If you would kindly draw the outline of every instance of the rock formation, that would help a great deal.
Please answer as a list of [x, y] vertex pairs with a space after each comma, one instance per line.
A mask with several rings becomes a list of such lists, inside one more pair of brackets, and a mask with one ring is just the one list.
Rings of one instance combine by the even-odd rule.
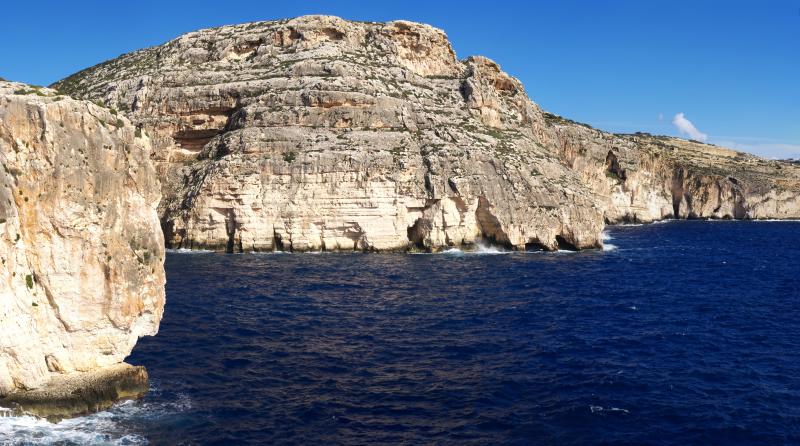
[[546, 118], [555, 130], [555, 143], [560, 149], [563, 163], [581, 174], [583, 182], [595, 192], [596, 202], [604, 211], [607, 222], [650, 222], [666, 218], [765, 219], [800, 218], [800, 166], [784, 161], [767, 160], [753, 155], [707, 144], [676, 138], [639, 133], [631, 135], [614, 135], [546, 113]]
[[611, 135], [542, 112], [528, 97], [519, 81], [501, 71], [497, 64], [480, 56], [459, 61], [443, 32], [430, 26], [402, 21], [383, 23], [351, 22], [329, 16], [308, 16], [295, 19], [228, 26], [189, 33], [160, 46], [137, 51], [88, 69], [55, 84], [62, 93], [102, 102], [131, 118], [140, 133], [152, 140], [164, 198], [159, 209], [168, 246], [235, 251], [266, 250], [378, 250], [433, 249], [470, 244], [482, 238], [514, 248], [598, 247], [604, 222], [647, 221], [673, 216], [750, 218], [798, 216], [798, 169], [786, 163], [776, 163], [710, 146], [663, 137]]
[[142, 371], [129, 366], [119, 366], [140, 336], [156, 334], [164, 306], [164, 249], [156, 208], [160, 198], [159, 184], [151, 160], [149, 139], [138, 134], [128, 120], [111, 110], [83, 101], [75, 101], [52, 90], [0, 81], [0, 405], [25, 399], [28, 391], [46, 392], [50, 382], [82, 382], [83, 373], [92, 372], [91, 379], [95, 387], [102, 383], [105, 369], [113, 376], [130, 375], [141, 383]]

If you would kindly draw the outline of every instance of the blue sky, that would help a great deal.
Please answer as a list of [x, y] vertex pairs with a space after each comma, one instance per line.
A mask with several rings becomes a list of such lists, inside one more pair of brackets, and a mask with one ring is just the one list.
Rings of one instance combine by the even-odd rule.
[[0, 77], [44, 86], [83, 68], [138, 48], [160, 44], [185, 32], [213, 26], [310, 14], [333, 14], [349, 19], [382, 21], [400, 19], [425, 22], [446, 30], [459, 58], [480, 54], [497, 61], [505, 71], [522, 80], [530, 97], [547, 110], [615, 133], [640, 131], [688, 137], [691, 133], [681, 134], [673, 120], [685, 128], [688, 121], [707, 141], [773, 157], [800, 157], [800, 0], [752, 1], [551, 1], [442, 2], [409, 0], [392, 2], [366, 1], [320, 1], [266, 2], [239, 0], [233, 2], [197, 0], [183, 2], [145, 1], [76, 1], [5, 2], [0, 35]]

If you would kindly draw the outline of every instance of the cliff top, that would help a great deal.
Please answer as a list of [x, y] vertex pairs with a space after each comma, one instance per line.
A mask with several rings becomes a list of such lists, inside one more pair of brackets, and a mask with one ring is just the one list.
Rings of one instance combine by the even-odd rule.
[[[410, 83], [425, 82], [424, 78], [439, 79], [465, 77], [469, 61], [481, 63], [503, 75], [507, 83], [516, 89], [523, 90], [521, 82], [501, 72], [498, 63], [479, 55], [459, 60], [445, 32], [430, 25], [402, 20], [386, 22], [369, 22], [351, 21], [328, 15], [307, 15], [294, 18], [243, 23], [203, 29], [186, 33], [161, 45], [135, 51], [82, 70], [51, 85], [60, 92], [76, 97], [105, 101], [109, 91], [128, 81], [137, 82], [160, 78], [165, 85], [198, 87], [275, 79], [282, 77], [314, 77], [336, 76], [344, 70], [329, 63], [335, 61], [344, 66], [367, 67], [366, 82], [361, 86], [367, 94], [374, 89], [369, 85], [372, 80], [385, 81], [396, 74], [392, 69], [401, 69], [422, 79], [407, 78]], [[754, 162], [753, 155], [717, 146], [679, 138], [637, 133], [618, 137], [647, 143], [651, 148], [680, 153], [691, 161], [697, 154]], [[549, 124], [592, 127], [545, 111], [544, 116]], [[765, 161], [770, 166], [778, 166], [777, 162]], [[247, 95], [247, 88], [240, 93]], [[304, 85], [291, 88], [311, 87]]]

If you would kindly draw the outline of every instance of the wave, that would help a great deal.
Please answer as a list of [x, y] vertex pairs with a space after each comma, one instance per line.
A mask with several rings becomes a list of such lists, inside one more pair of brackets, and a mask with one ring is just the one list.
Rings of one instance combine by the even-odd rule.
[[474, 254], [490, 255], [501, 254], [507, 254], [511, 252], [502, 248], [495, 246], [483, 243], [484, 242], [477, 242], [475, 248], [472, 252]]
[[449, 249], [441, 251], [440, 254], [453, 255], [463, 255], [464, 253], [465, 252], [460, 249], [456, 248], [449, 248]]
[[472, 249], [462, 249], [453, 247], [440, 251], [430, 253], [428, 252], [413, 252], [409, 254], [430, 254], [454, 256], [477, 255], [486, 255], [509, 254], [515, 252], [493, 245], [487, 244], [483, 242], [478, 242], [473, 245]]
[[93, 415], [77, 418], [64, 420], [58, 423], [52, 423], [46, 420], [30, 416], [9, 417], [0, 419], [0, 444], [7, 445], [26, 445], [30, 444], [47, 445], [144, 445], [148, 444], [147, 439], [137, 434], [124, 432], [110, 414], [110, 412], [101, 412]]
[[611, 235], [607, 230], [605, 230], [601, 232], [601, 240], [604, 241], [612, 240], [614, 239]]
[[209, 250], [205, 250], [197, 249], [199, 250], [194, 250], [186, 248], [179, 248], [177, 249], [166, 249], [167, 254], [168, 253], [175, 254], [198, 254], [213, 253], [214, 251]]
[[142, 422], [186, 411], [192, 407], [190, 399], [184, 395], [178, 395], [176, 401], [160, 403], [149, 403], [141, 401], [125, 401], [115, 405], [110, 409], [86, 416], [68, 419], [55, 423], [31, 416], [0, 416], [0, 444], [5, 445], [100, 445], [104, 446], [121, 445], [139, 446], [149, 444], [148, 439], [134, 431], [136, 425]]
[[626, 409], [620, 408], [615, 407], [605, 408], [602, 406], [590, 405], [589, 408], [591, 413], [612, 412], [619, 412], [627, 414], [631, 412], [630, 411]]
[[618, 249], [619, 248], [615, 245], [607, 243], [606, 242], [603, 246], [603, 251], [608, 252], [613, 251]]

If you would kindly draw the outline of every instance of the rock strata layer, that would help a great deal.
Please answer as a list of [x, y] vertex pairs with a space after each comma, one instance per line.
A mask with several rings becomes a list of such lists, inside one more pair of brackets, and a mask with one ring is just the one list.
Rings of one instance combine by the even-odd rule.
[[542, 112], [527, 96], [520, 82], [502, 71], [495, 62], [479, 56], [458, 60], [444, 32], [426, 25], [402, 21], [379, 23], [351, 22], [328, 16], [309, 16], [288, 20], [242, 24], [188, 33], [161, 46], [140, 50], [88, 69], [55, 84], [61, 92], [105, 103], [131, 118], [141, 133], [152, 140], [164, 197], [159, 210], [168, 246], [234, 251], [269, 250], [376, 250], [437, 249], [485, 240], [516, 249], [592, 248], [602, 245], [600, 234], [605, 222], [648, 221], [670, 217], [773, 218], [798, 217], [798, 168], [725, 150], [670, 138], [612, 135]]
[[[59, 95], [56, 91], [18, 83], [0, 82], [0, 397], [13, 395], [17, 401], [27, 392], [40, 392], [89, 372], [103, 374], [107, 367], [119, 367], [140, 336], [156, 334], [164, 307], [164, 249], [157, 211], [161, 191], [150, 156], [150, 144], [124, 117], [107, 108]], [[104, 376], [114, 378], [111, 369]]]
[[651, 222], [667, 218], [694, 219], [800, 219], [800, 165], [788, 162], [764, 159], [753, 155], [699, 142], [642, 133], [627, 135], [614, 135], [552, 115], [545, 115], [555, 131], [554, 143], [560, 148], [562, 161], [573, 170], [580, 174], [583, 182], [594, 192], [598, 206], [602, 207], [607, 223], [635, 222]]

